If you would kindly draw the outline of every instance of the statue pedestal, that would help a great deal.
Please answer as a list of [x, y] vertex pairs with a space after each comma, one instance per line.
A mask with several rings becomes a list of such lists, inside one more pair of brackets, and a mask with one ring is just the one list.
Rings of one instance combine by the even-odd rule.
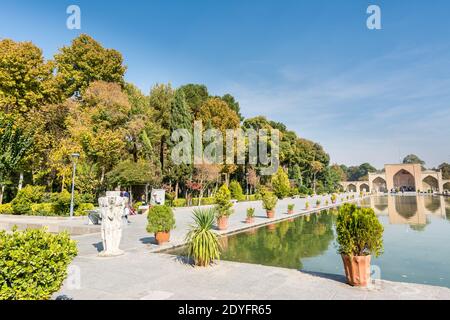
[[99, 198], [100, 214], [102, 219], [101, 232], [103, 244], [103, 251], [99, 253], [99, 257], [110, 257], [122, 255], [124, 253], [119, 247], [122, 235], [122, 219], [125, 207], [128, 199], [124, 197], [120, 197], [120, 193], [118, 194], [114, 192], [108, 192], [106, 197]]

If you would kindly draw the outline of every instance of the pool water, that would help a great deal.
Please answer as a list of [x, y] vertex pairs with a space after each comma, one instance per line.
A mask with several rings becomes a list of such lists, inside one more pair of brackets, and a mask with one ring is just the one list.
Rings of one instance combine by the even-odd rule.
[[[385, 228], [383, 236], [384, 252], [378, 259], [373, 257], [372, 263], [376, 277], [387, 280], [428, 284], [450, 287], [450, 198], [427, 196], [381, 196], [367, 198], [359, 204], [364, 207], [372, 207]], [[223, 253], [220, 259], [225, 260], [289, 268], [318, 273], [344, 274], [341, 257], [337, 252], [335, 225], [337, 210], [335, 209], [292, 219], [222, 238]]]

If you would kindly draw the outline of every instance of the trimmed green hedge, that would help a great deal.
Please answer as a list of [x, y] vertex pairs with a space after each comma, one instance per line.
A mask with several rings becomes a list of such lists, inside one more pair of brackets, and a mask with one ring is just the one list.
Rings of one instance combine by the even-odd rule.
[[12, 204], [10, 203], [6, 203], [8, 204], [1, 204], [0, 207], [0, 214], [12, 214], [13, 212]]
[[67, 269], [72, 260], [77, 254], [77, 249], [76, 242], [70, 239], [68, 233], [52, 234], [45, 231], [45, 229], [33, 230], [20, 231], [14, 230], [11, 234], [0, 230], [0, 300], [46, 300], [51, 298], [52, 294], [58, 291], [67, 275]]

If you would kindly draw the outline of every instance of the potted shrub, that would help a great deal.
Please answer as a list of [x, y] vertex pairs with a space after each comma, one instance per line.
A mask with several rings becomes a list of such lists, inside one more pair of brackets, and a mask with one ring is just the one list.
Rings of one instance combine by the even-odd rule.
[[193, 213], [194, 217], [194, 223], [191, 227], [186, 237], [188, 257], [193, 259], [195, 265], [204, 267], [210, 265], [215, 260], [220, 258], [220, 242], [218, 235], [212, 231], [215, 215], [215, 208], [209, 208], [207, 209], [194, 209]]
[[255, 212], [255, 208], [248, 208], [247, 211], [246, 219], [246, 223], [253, 223], [254, 221]]
[[307, 200], [305, 203], [305, 210], [308, 210], [310, 206], [309, 202]]
[[339, 246], [338, 251], [341, 255], [344, 265], [347, 281], [351, 286], [366, 286], [370, 280], [370, 265], [371, 255], [378, 257], [382, 251], [383, 247], [382, 235], [384, 230], [375, 213], [372, 208], [359, 208], [354, 204], [345, 204], [340, 208], [336, 223], [337, 241]]
[[327, 198], [325, 201], [325, 206], [328, 206], [329, 205], [329, 201]]
[[292, 214], [294, 213], [294, 209], [295, 205], [293, 204], [288, 204], [288, 214]]
[[148, 219], [147, 232], [155, 234], [155, 238], [158, 245], [162, 244], [169, 241], [170, 237], [170, 232], [175, 226], [175, 220], [173, 212], [171, 207], [166, 206], [162, 206], [158, 205], [151, 208], [149, 210], [147, 218]]
[[226, 230], [228, 226], [228, 220], [229, 216], [233, 213], [232, 209], [231, 209], [233, 205], [231, 201], [231, 193], [225, 183], [219, 189], [214, 198], [216, 204], [215, 211], [216, 209], [217, 225], [219, 230]]
[[262, 201], [263, 201], [263, 206], [266, 211], [267, 217], [269, 218], [273, 218], [275, 214], [275, 212], [274, 210], [276, 206], [278, 199], [272, 192], [266, 192], [268, 193], [264, 194]]
[[317, 208], [320, 207], [321, 201], [319, 198], [317, 201], [316, 199], [316, 206]]

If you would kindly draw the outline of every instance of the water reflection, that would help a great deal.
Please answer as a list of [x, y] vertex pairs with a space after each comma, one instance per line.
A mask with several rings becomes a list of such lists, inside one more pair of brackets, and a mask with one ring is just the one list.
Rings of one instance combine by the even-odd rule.
[[302, 217], [292, 220], [288, 220], [251, 231], [251, 237], [248, 233], [238, 234], [228, 238], [227, 250], [223, 252], [222, 259], [242, 262], [253, 263], [299, 269], [303, 268], [302, 259], [317, 256], [322, 254], [328, 249], [334, 238], [333, 227], [336, 211], [323, 211], [322, 213]]
[[372, 197], [367, 199], [360, 204], [363, 206], [373, 208], [377, 215], [384, 216], [388, 216], [390, 224], [405, 224], [410, 226], [412, 230], [423, 231], [430, 220], [428, 216], [431, 215], [441, 217], [445, 219], [449, 217], [449, 208], [450, 204], [449, 199], [442, 196], [438, 197], [434, 196], [427, 196], [419, 195], [417, 196], [392, 196]]

